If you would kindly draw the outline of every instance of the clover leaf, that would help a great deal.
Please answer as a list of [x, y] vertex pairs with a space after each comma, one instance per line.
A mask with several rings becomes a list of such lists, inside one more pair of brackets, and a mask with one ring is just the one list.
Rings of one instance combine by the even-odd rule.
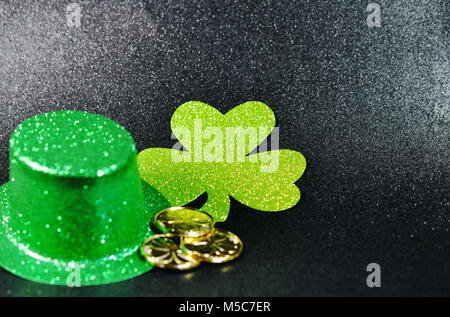
[[243, 204], [255, 209], [265, 211], [280, 211], [290, 208], [296, 204], [300, 198], [300, 191], [294, 183], [300, 178], [306, 167], [306, 160], [302, 154], [293, 150], [278, 149], [267, 151], [256, 151], [267, 144], [266, 140], [275, 127], [275, 117], [271, 109], [263, 103], [255, 101], [249, 101], [234, 108], [225, 115], [207, 104], [196, 101], [190, 101], [177, 108], [171, 119], [172, 132], [180, 142], [171, 149], [165, 148], [149, 148], [139, 153], [138, 162], [141, 178], [160, 191], [172, 205], [179, 206], [187, 204], [206, 192], [208, 196], [207, 201], [201, 209], [214, 217], [216, 221], [226, 221], [230, 207], [230, 196]]

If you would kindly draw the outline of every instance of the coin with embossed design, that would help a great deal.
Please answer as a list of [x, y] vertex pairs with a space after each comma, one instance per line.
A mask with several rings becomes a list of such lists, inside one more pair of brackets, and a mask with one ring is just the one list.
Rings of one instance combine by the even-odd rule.
[[243, 244], [239, 237], [229, 231], [215, 228], [210, 234], [196, 238], [188, 237], [181, 237], [181, 248], [195, 259], [202, 261], [213, 263], [221, 263], [230, 261], [238, 257], [241, 253], [243, 249]]
[[141, 249], [141, 252], [148, 262], [158, 267], [173, 270], [186, 270], [194, 268], [198, 266], [200, 262], [184, 251], [180, 247], [180, 238], [177, 234], [167, 233], [165, 234], [161, 234], [155, 235], [146, 240]]
[[187, 207], [172, 207], [159, 212], [153, 217], [152, 224], [153, 228], [163, 233], [172, 233], [184, 236], [193, 237], [198, 237], [209, 233], [213, 230], [215, 221], [209, 214]]

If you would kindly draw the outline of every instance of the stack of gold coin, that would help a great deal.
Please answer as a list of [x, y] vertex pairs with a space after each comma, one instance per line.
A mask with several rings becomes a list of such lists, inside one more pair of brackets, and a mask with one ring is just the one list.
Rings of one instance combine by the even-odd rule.
[[214, 228], [215, 220], [208, 214], [198, 210], [186, 207], [172, 207], [157, 213], [154, 217], [151, 224], [153, 230], [160, 233], [153, 236], [146, 240], [141, 249], [143, 255], [149, 263], [161, 268], [175, 270], [187, 270], [197, 267], [201, 262], [218, 263], [222, 263], [230, 261], [236, 258], [241, 254], [243, 247], [242, 241], [234, 234], [228, 231], [222, 229]]

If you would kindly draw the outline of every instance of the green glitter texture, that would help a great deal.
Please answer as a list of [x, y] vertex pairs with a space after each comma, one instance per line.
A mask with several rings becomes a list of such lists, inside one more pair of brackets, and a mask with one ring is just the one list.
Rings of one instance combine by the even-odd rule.
[[65, 285], [77, 282], [78, 272], [81, 286], [111, 283], [131, 278], [148, 271], [151, 267], [138, 253], [140, 246], [152, 233], [148, 226], [154, 213], [170, 206], [169, 202], [156, 190], [139, 179], [135, 144], [131, 136], [122, 126], [107, 118], [90, 113], [73, 111], [61, 111], [37, 115], [20, 124], [13, 133], [10, 140], [10, 181], [0, 188], [0, 266], [24, 278], [43, 283]]
[[[138, 154], [139, 171], [142, 179], [156, 188], [175, 206], [184, 205], [194, 200], [206, 191], [209, 199], [201, 209], [214, 217], [216, 221], [226, 221], [230, 207], [230, 196], [252, 208], [264, 211], [280, 211], [293, 207], [300, 200], [300, 191], [294, 183], [300, 178], [306, 167], [306, 160], [301, 153], [290, 150], [259, 151], [255, 154], [251, 152], [270, 135], [275, 126], [275, 117], [272, 110], [262, 102], [252, 101], [239, 105], [224, 115], [216, 109], [204, 103], [191, 101], [180, 106], [172, 116], [171, 127], [174, 134], [180, 141], [186, 151], [180, 151], [181, 146], [176, 149], [154, 148], [146, 149]], [[251, 128], [259, 133], [253, 138], [246, 134]], [[228, 131], [235, 132], [235, 138], [231, 143]], [[276, 163], [273, 169], [269, 166], [271, 162]]]

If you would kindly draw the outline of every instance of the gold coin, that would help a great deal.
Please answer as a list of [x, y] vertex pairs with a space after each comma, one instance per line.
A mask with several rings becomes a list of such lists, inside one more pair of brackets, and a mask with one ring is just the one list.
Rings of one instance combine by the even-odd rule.
[[207, 234], [213, 230], [215, 221], [211, 216], [206, 213], [187, 207], [172, 207], [158, 212], [154, 217], [152, 223], [154, 228], [164, 233], [174, 233], [180, 235], [192, 237], [198, 237]]
[[243, 249], [243, 244], [239, 237], [228, 231], [221, 229], [215, 229], [209, 234], [198, 238], [184, 237], [181, 238], [181, 246], [187, 253], [197, 260], [213, 263], [221, 263], [233, 260], [239, 256]]
[[180, 238], [175, 234], [168, 233], [164, 234], [155, 235], [146, 240], [141, 248], [141, 252], [148, 262], [158, 267], [173, 270], [186, 270], [194, 268], [198, 266], [201, 263], [185, 252], [180, 247]]

